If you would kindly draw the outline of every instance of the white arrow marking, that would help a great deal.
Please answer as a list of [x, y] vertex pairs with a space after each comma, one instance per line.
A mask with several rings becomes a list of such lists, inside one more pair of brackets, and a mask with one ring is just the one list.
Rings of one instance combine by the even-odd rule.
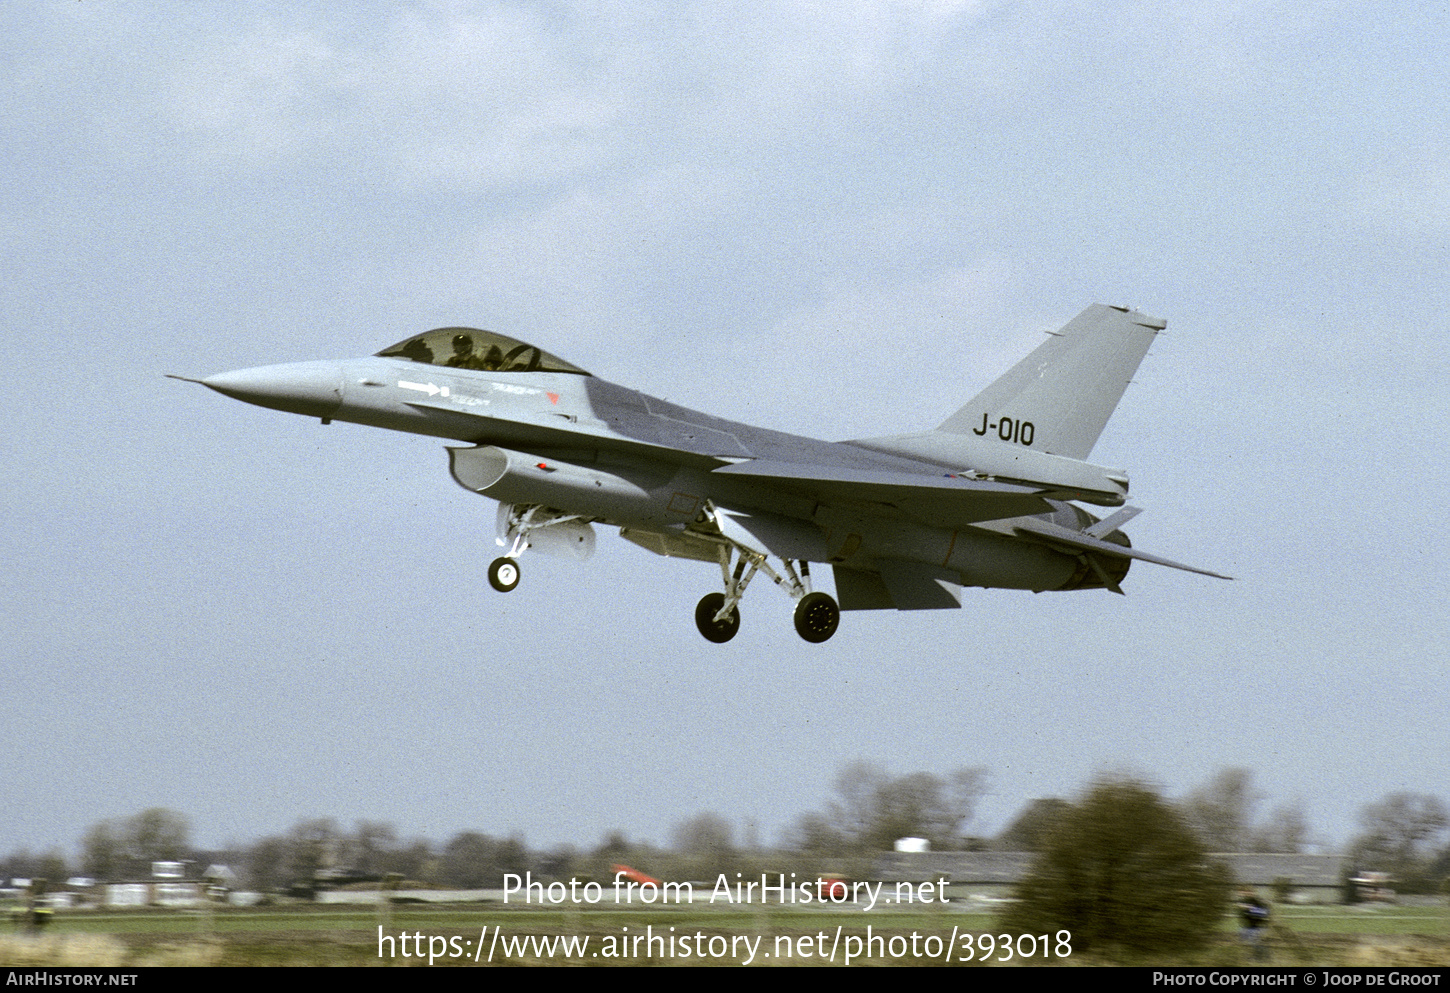
[[426, 393], [430, 396], [440, 395], [444, 397], [449, 397], [449, 387], [439, 387], [431, 383], [424, 384], [405, 381], [398, 381], [398, 387], [418, 391]]

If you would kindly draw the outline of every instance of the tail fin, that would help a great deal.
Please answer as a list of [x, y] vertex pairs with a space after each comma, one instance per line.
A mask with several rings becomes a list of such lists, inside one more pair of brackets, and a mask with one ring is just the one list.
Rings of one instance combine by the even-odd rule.
[[1157, 332], [1166, 328], [1166, 321], [1120, 307], [1093, 304], [939, 426], [938, 431], [995, 438], [1064, 457], [1086, 460]]

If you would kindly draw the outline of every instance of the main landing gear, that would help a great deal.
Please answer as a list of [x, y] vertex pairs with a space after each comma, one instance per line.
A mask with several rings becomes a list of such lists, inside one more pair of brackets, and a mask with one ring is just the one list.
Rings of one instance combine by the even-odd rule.
[[[698, 603], [695, 614], [696, 624], [702, 635], [708, 640], [715, 643], [725, 643], [732, 639], [739, 629], [740, 619], [738, 608], [733, 606], [727, 611], [723, 610], [726, 598], [724, 594], [716, 592], [705, 595]], [[717, 616], [723, 614], [722, 618], [717, 620]]]
[[[829, 594], [810, 591], [809, 564], [802, 560], [799, 574], [790, 560], [782, 560], [784, 575], [772, 568], [763, 554], [725, 540], [718, 546], [725, 591], [707, 594], [698, 603], [695, 614], [697, 628], [706, 639], [715, 643], [729, 642], [738, 631], [740, 623], [738, 604], [751, 580], [761, 568], [780, 586], [797, 601], [794, 613], [794, 623], [798, 634], [807, 642], [820, 643], [829, 639], [839, 627], [840, 608]], [[730, 566], [732, 553], [739, 553], [733, 571]]]
[[811, 592], [798, 601], [794, 613], [794, 625], [799, 635], [808, 642], [821, 643], [829, 639], [838, 628], [840, 619], [840, 609], [832, 597], [822, 592]]

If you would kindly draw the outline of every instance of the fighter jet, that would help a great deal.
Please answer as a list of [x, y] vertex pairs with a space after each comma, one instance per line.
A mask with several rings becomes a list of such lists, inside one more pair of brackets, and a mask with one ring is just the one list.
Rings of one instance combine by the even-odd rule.
[[[821, 441], [723, 420], [608, 382], [530, 343], [475, 328], [447, 327], [416, 335], [366, 358], [273, 365], [191, 379], [232, 398], [302, 415], [434, 436], [463, 443], [447, 448], [452, 476], [464, 489], [497, 500], [498, 544], [506, 550], [487, 569], [492, 588], [505, 594], [520, 585], [519, 557], [527, 550], [584, 559], [595, 549], [595, 524], [618, 528], [622, 537], [654, 553], [718, 564], [721, 586], [698, 601], [694, 621], [706, 640], [727, 643], [740, 628], [739, 604], [752, 580], [762, 572], [794, 600], [794, 628], [807, 642], [823, 643], [837, 631], [842, 611], [960, 608], [963, 587], [1054, 591], [1104, 589], [1117, 593], [1133, 559], [1229, 579], [1135, 549], [1119, 528], [1140, 511], [1124, 505], [1129, 486], [1126, 473], [1085, 461], [1163, 322], [1124, 307], [1092, 305], [933, 430], [839, 442]], [[812, 588], [811, 563], [831, 565], [836, 596]], [[1099, 520], [1077, 503], [1120, 509]]]

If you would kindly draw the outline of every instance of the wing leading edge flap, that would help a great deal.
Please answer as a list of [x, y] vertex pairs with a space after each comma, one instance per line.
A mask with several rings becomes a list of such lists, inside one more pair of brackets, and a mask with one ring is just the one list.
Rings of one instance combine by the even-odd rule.
[[1211, 577], [1229, 580], [1233, 577], [1180, 563], [1127, 546], [1099, 539], [1084, 531], [1077, 531], [1037, 518], [1030, 518], [1014, 522], [1011, 528], [1018, 534], [1042, 539], [1049, 543], [1067, 547], [1072, 550], [1094, 552], [1113, 557], [1134, 559]]
[[1051, 508], [1037, 488], [946, 474], [940, 476], [883, 470], [755, 460], [718, 467], [713, 473], [752, 478], [824, 502], [847, 501], [889, 504], [928, 523], [937, 525], [967, 523], [1051, 512]]

